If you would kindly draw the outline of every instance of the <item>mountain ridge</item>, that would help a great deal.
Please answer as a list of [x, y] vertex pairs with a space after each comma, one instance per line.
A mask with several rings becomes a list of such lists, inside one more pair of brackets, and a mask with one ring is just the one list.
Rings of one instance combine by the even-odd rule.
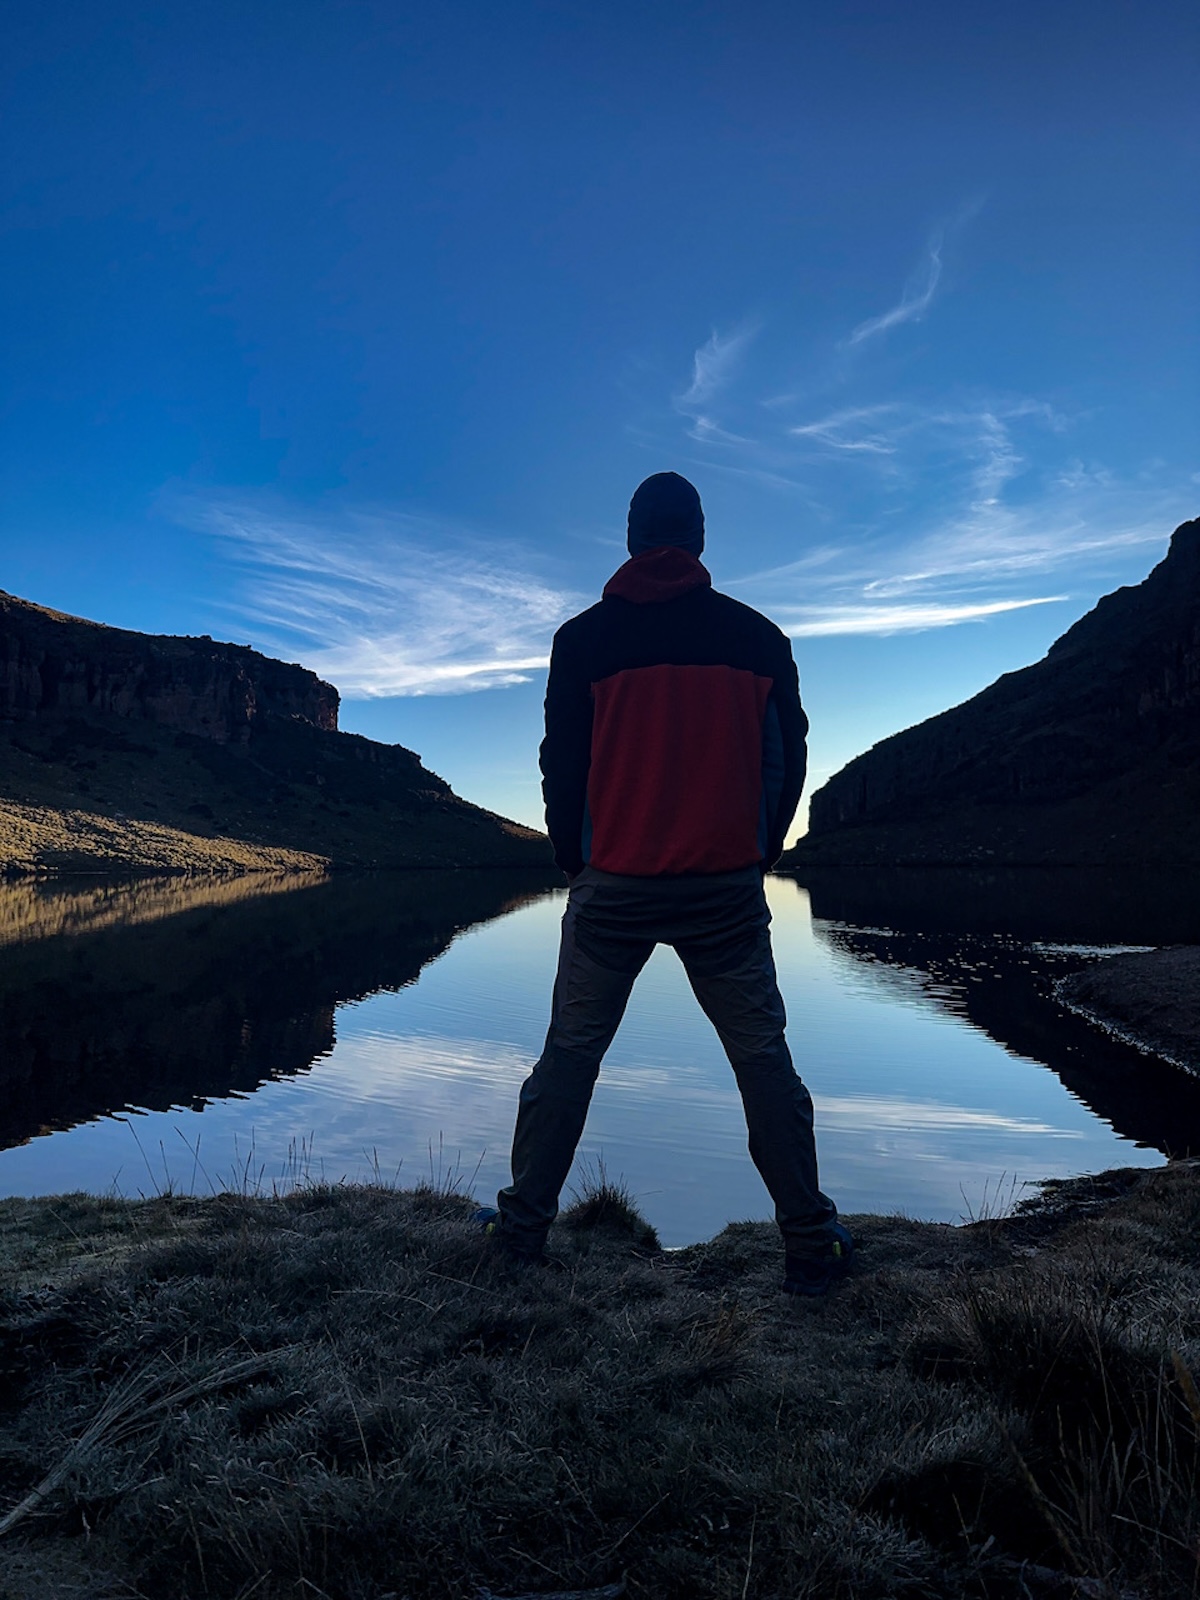
[[327, 868], [545, 865], [551, 857], [545, 836], [463, 800], [411, 750], [338, 730], [339, 691], [304, 667], [205, 636], [150, 635], [91, 622], [0, 592], [0, 876], [70, 872], [310, 870]]
[[0, 717], [38, 716], [52, 710], [84, 710], [161, 723], [223, 743], [248, 739], [257, 715], [293, 715], [326, 731], [337, 731], [340, 696], [335, 688], [304, 667], [271, 658], [249, 647], [215, 641], [210, 636], [152, 635], [107, 625], [38, 605], [0, 590]]
[[1167, 554], [1141, 583], [1114, 590], [1067, 630], [1040, 661], [1002, 676], [970, 700], [882, 741], [850, 762], [812, 796], [809, 834], [783, 857], [784, 870], [815, 864], [907, 864], [1175, 862], [1200, 863], [1200, 518], [1177, 527]]

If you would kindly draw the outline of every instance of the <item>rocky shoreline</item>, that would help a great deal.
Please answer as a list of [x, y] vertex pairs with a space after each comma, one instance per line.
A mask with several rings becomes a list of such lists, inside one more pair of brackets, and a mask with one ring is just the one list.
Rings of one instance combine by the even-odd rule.
[[1200, 1073], [1200, 945], [1179, 947], [1113, 956], [1067, 978], [1060, 987], [1060, 997], [1073, 1010], [1101, 1024], [1129, 1042], [1193, 1073]]

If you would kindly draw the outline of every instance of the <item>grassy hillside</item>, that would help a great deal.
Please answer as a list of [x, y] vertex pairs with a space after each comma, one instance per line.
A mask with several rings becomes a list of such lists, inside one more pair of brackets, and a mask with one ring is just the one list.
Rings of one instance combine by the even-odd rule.
[[272, 721], [243, 745], [226, 745], [161, 726], [98, 714], [58, 712], [0, 726], [0, 862], [9, 875], [63, 871], [309, 871], [331, 865], [396, 867], [546, 864], [551, 856], [543, 836], [462, 801], [406, 751], [298, 722]]

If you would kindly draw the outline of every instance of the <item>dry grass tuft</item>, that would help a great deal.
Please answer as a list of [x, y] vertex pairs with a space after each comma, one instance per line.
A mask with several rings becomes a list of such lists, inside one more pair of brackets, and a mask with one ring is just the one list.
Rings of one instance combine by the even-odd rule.
[[585, 1173], [561, 1217], [562, 1226], [577, 1232], [599, 1229], [631, 1240], [642, 1249], [653, 1253], [661, 1250], [661, 1244], [655, 1230], [639, 1212], [630, 1191], [623, 1182], [609, 1180], [603, 1161], [598, 1161], [594, 1171]]

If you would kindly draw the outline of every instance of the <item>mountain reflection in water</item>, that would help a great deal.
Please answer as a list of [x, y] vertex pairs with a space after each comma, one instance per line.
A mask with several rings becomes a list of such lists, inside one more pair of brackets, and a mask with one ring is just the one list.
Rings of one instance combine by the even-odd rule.
[[1052, 1067], [1067, 1088], [1124, 1137], [1176, 1157], [1200, 1152], [1200, 1080], [1125, 1043], [1060, 1005], [1054, 991], [1059, 980], [1115, 946], [1200, 943], [1200, 882], [1188, 874], [1035, 868], [982, 871], [930, 868], [818, 873], [806, 878], [816, 933], [840, 958], [866, 967], [902, 997], [906, 993], [973, 1024], [1009, 1051]]
[[[411, 1183], [443, 1158], [485, 1197], [505, 1180], [517, 1088], [537, 1055], [546, 1025], [564, 892], [553, 873], [478, 871], [351, 876], [9, 886], [0, 907], [0, 1194], [208, 1187], [226, 1183], [401, 1175]], [[777, 958], [796, 1061], [815, 1098], [823, 1180], [847, 1212], [896, 1209], [951, 1221], [985, 1202], [1004, 1174], [1024, 1180], [1159, 1160], [1200, 1146], [1200, 1081], [1119, 1043], [1057, 1005], [1055, 980], [1112, 946], [1198, 940], [1195, 885], [1083, 873], [966, 873], [938, 870], [768, 880]], [[732, 1217], [769, 1215], [769, 1203], [745, 1150], [745, 1126], [731, 1070], [672, 953], [652, 957], [603, 1068], [580, 1155], [626, 1181], [668, 1244], [709, 1237]]]
[[16, 943], [40, 941], [59, 935], [76, 935], [161, 921], [186, 911], [215, 908], [287, 893], [328, 882], [326, 873], [318, 872], [199, 877], [188, 875], [143, 878], [126, 882], [102, 877], [56, 881], [23, 880], [0, 885], [0, 947]]
[[1009, 935], [1018, 939], [1088, 945], [1200, 943], [1200, 875], [1194, 869], [1181, 871], [1035, 867], [979, 870], [947, 867], [809, 869], [801, 880], [809, 893], [813, 915], [868, 927], [884, 925], [902, 931]]
[[481, 870], [306, 879], [263, 875], [223, 879], [160, 879], [121, 884], [0, 885], [0, 1149], [131, 1106], [146, 1110], [192, 1107], [304, 1071], [334, 1048], [337, 1005], [407, 985], [467, 927], [499, 917], [546, 892], [551, 879], [527, 871]]

